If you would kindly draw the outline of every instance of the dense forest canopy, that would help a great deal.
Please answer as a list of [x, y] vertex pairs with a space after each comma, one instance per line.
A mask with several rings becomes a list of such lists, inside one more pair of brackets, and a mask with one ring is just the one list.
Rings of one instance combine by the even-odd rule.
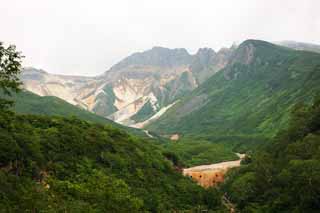
[[252, 158], [252, 162], [229, 174], [229, 178], [225, 184], [224, 189], [232, 200], [242, 212], [318, 212], [320, 208], [320, 98], [317, 98], [312, 105], [298, 104], [294, 108], [288, 129], [279, 133], [274, 140], [263, 148], [255, 152]]

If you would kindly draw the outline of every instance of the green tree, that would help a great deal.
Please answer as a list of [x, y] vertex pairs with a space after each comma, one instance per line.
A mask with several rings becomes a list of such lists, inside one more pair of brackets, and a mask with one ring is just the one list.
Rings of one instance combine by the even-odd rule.
[[[4, 46], [2, 42], [0, 42], [0, 90], [6, 95], [11, 95], [11, 92], [17, 92], [21, 89], [18, 87], [22, 84], [19, 80], [19, 75], [21, 71], [21, 64], [23, 56], [22, 56], [20, 52], [17, 51], [15, 46], [14, 45], [10, 45], [7, 47]], [[9, 101], [1, 98], [0, 99], [0, 109], [4, 109], [5, 108], [9, 105], [13, 103]]]

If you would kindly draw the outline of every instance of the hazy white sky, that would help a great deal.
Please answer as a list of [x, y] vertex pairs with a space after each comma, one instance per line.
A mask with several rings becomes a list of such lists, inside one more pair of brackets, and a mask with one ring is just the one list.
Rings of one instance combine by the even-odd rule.
[[0, 9], [0, 40], [8, 44], [16, 44], [18, 48], [26, 56], [24, 64], [28, 66], [34, 66], [53, 73], [84, 75], [95, 75], [104, 72], [111, 66], [123, 58], [134, 52], [146, 50], [154, 46], [162, 46], [171, 48], [184, 47], [192, 54], [200, 47], [210, 47], [216, 50], [224, 46], [230, 46], [234, 41], [239, 42], [251, 38], [273, 41], [286, 40], [294, 40], [307, 42], [320, 43], [320, 0], [314, 0], [176, 0], [38, 0], [1, 0]]

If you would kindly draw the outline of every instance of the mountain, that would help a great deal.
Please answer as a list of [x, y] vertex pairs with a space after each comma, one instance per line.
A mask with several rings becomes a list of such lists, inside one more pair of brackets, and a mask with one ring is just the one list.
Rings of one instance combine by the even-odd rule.
[[312, 52], [298, 51], [272, 44], [264, 41], [254, 40], [247, 40], [240, 45], [234, 52], [230, 58], [228, 63], [225, 67], [202, 84], [189, 95], [185, 97], [166, 112], [157, 120], [147, 126], [147, 129], [169, 136], [173, 134], [177, 134], [181, 136], [194, 136], [207, 138], [213, 140], [220, 137], [229, 142], [234, 137], [239, 141], [244, 137], [243, 141], [249, 141], [251, 137], [255, 141], [265, 138], [269, 138], [273, 136], [280, 130], [287, 126], [290, 112], [295, 104], [299, 102], [309, 102], [320, 92], [320, 54]]
[[292, 41], [281, 41], [279, 42], [275, 42], [275, 44], [276, 44], [290, 48], [297, 50], [301, 50], [308, 51], [316, 52], [320, 53], [320, 45], [309, 43], [300, 42]]
[[200, 49], [195, 55], [191, 55], [184, 49], [171, 49], [160, 47], [155, 47], [146, 51], [132, 54], [113, 66], [102, 75], [94, 77], [68, 76], [50, 74], [42, 70], [38, 70], [33, 68], [25, 68], [21, 76], [25, 89], [42, 96], [56, 96], [74, 105], [78, 106], [102, 116], [113, 120], [124, 125], [141, 127], [147, 121], [154, 116], [158, 117], [175, 102], [196, 88], [208, 78], [224, 67], [234, 48], [225, 48], [216, 53], [214, 50], [207, 48]]

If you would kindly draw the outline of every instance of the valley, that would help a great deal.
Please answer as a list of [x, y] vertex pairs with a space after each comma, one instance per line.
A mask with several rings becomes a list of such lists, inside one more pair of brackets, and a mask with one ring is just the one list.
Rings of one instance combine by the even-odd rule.
[[[159, 47], [133, 54], [113, 66], [102, 75], [91, 77], [56, 75], [32, 68], [24, 68], [19, 75], [23, 84], [22, 88], [11, 86], [14, 92], [2, 91], [0, 98], [0, 173], [1, 179], [0, 196], [5, 197], [0, 202], [1, 209], [11, 210], [11, 206], [17, 206], [18, 210], [27, 209], [75, 212], [130, 212], [201, 211], [224, 212], [237, 211], [252, 212], [263, 209], [269, 209], [274, 212], [290, 209], [307, 209], [312, 210], [318, 208], [319, 182], [319, 123], [320, 53], [303, 50], [304, 44], [279, 46], [262, 40], [247, 40], [242, 43], [216, 52], [208, 48], [199, 49], [193, 56], [184, 49], [171, 49]], [[308, 193], [305, 197], [290, 195]], [[305, 48], [317, 48], [309, 45]]]
[[73, 0], [64, 1], [40, 0], [1, 1], [0, 13], [0, 213], [320, 213], [320, 1], [260, 0], [187, 1]]

